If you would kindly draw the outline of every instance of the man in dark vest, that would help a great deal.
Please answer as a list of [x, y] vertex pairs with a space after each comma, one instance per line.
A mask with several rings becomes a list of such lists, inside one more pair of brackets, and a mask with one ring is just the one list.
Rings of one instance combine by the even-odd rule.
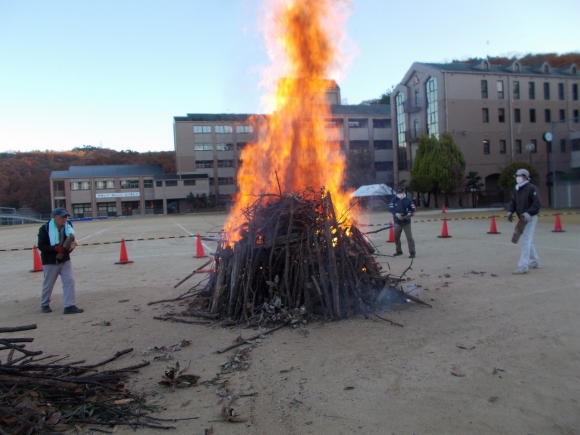
[[43, 267], [44, 279], [42, 286], [41, 301], [41, 312], [46, 313], [52, 312], [49, 303], [56, 280], [60, 275], [63, 287], [64, 314], [71, 314], [82, 313], [84, 310], [75, 306], [75, 285], [70, 258], [70, 253], [75, 248], [74, 233], [72, 226], [67, 220], [70, 215], [66, 209], [59, 207], [52, 210], [52, 219], [40, 227], [38, 235], [38, 249], [40, 250]]
[[415, 212], [415, 206], [412, 200], [406, 196], [404, 188], [400, 187], [395, 190], [397, 194], [391, 201], [389, 207], [390, 211], [393, 215], [394, 227], [394, 234], [396, 249], [395, 256], [399, 256], [403, 254], [401, 246], [401, 234], [404, 230], [407, 241], [410, 255], [409, 258], [414, 258], [416, 254], [415, 249], [415, 244], [411, 230], [411, 219]]

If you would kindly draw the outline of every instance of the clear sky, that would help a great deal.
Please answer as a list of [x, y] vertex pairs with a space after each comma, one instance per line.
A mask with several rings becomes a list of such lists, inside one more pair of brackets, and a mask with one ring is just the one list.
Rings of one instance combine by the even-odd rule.
[[[265, 90], [258, 87], [262, 70], [270, 64], [259, 22], [266, 0], [0, 0], [0, 151], [66, 150], [85, 145], [138, 152], [173, 150], [173, 117], [193, 113], [264, 113], [260, 98]], [[343, 98], [350, 104], [377, 97], [399, 81], [414, 61], [443, 62], [470, 57], [580, 51], [578, 28], [580, 0], [498, 0], [476, 1], [454, 0], [347, 0], [351, 8], [346, 28], [347, 50], [352, 56], [348, 70], [338, 80]]]

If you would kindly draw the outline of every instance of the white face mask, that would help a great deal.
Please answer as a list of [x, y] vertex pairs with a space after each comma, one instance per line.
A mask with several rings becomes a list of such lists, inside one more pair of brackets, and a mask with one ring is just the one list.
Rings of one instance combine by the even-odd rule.
[[403, 199], [406, 195], [403, 193], [399, 193], [401, 194], [397, 194], [397, 197], [401, 199]]
[[516, 182], [519, 184], [523, 183], [526, 179], [525, 177], [517, 176], [516, 178]]

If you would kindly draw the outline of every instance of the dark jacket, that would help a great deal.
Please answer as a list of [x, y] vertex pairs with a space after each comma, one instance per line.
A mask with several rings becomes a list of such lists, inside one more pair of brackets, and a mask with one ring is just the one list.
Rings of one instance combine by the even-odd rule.
[[537, 187], [529, 182], [513, 192], [508, 208], [508, 212], [517, 212], [518, 217], [527, 212], [531, 216], [537, 215], [539, 212], [541, 204], [540, 205], [539, 193]]
[[[58, 253], [55, 249], [55, 245], [50, 245], [49, 229], [48, 231], [50, 221], [41, 226], [39, 230], [38, 237], [38, 244], [37, 246], [41, 253], [41, 259], [43, 265], [48, 265], [52, 264], [63, 263], [70, 260], [69, 254], [65, 254], [64, 258], [58, 261], [56, 257]], [[68, 223], [72, 226], [70, 222]]]
[[405, 196], [402, 200], [396, 196], [391, 200], [389, 207], [390, 211], [393, 215], [394, 223], [397, 225], [406, 225], [411, 223], [411, 219], [402, 220], [398, 219], [395, 215], [397, 213], [404, 215], [415, 214], [415, 207], [413, 201], [409, 198]]

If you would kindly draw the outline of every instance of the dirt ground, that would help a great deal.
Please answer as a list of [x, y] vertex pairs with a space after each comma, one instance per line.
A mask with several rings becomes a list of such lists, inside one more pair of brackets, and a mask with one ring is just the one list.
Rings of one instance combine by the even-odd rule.
[[[580, 222], [578, 214], [561, 216], [565, 233], [553, 233], [554, 216], [541, 217], [534, 239], [543, 267], [520, 276], [510, 274], [517, 264], [520, 246], [510, 242], [513, 225], [498, 217], [498, 235], [489, 235], [490, 220], [449, 220], [448, 227], [451, 238], [441, 240], [442, 221], [417, 222], [412, 225], [418, 252], [409, 275], [418, 287], [418, 295], [434, 307], [409, 304], [402, 310], [383, 313], [405, 327], [396, 327], [376, 318], [367, 320], [362, 316], [341, 321], [307, 324], [307, 334], [285, 328], [267, 336], [252, 349], [251, 366], [247, 371], [226, 375], [235, 394], [257, 394], [237, 399], [234, 406], [248, 423], [222, 423], [215, 385], [172, 390], [157, 385], [168, 363], [140, 353], [149, 347], [175, 344], [185, 339], [193, 343], [173, 355], [182, 367], [190, 363], [189, 373], [201, 376], [201, 381], [213, 379], [230, 353], [216, 355], [215, 351], [231, 344], [240, 334], [245, 338], [256, 334], [256, 330], [162, 322], [152, 317], [182, 308], [175, 302], [148, 306], [148, 302], [175, 297], [195, 284], [193, 278], [175, 290], [172, 286], [205, 261], [195, 258], [195, 238], [132, 241], [125, 244], [132, 264], [115, 266], [121, 252], [119, 243], [78, 247], [72, 255], [77, 288], [77, 305], [86, 311], [80, 315], [62, 315], [62, 287], [58, 280], [51, 303], [54, 313], [42, 314], [38, 308], [42, 273], [31, 273], [32, 250], [0, 252], [0, 327], [37, 323], [38, 330], [2, 335], [35, 337], [27, 348], [96, 363], [111, 356], [117, 351], [131, 347], [135, 350], [107, 366], [114, 369], [147, 360], [152, 363], [130, 378], [129, 387], [134, 392], [146, 391], [152, 401], [166, 409], [156, 415], [163, 418], [200, 417], [196, 420], [176, 422], [177, 430], [169, 433], [200, 434], [211, 425], [217, 434], [580, 434], [580, 284], [579, 280]], [[79, 243], [112, 242], [127, 239], [189, 235], [219, 229], [225, 218], [224, 213], [123, 219], [75, 223]], [[35, 243], [39, 224], [0, 228], [0, 249], [30, 247]], [[403, 272], [412, 261], [405, 256], [380, 260], [395, 276]], [[393, 243], [386, 243], [388, 230], [370, 236], [385, 254], [394, 253]], [[387, 223], [391, 216], [383, 212], [368, 215], [368, 223]], [[489, 210], [446, 214], [447, 218], [490, 215]], [[417, 214], [417, 220], [441, 218], [441, 214]], [[150, 429], [139, 429], [140, 433], [167, 433]], [[211, 242], [204, 242], [208, 253], [216, 246]], [[115, 433], [130, 432], [130, 428], [118, 427]]]

